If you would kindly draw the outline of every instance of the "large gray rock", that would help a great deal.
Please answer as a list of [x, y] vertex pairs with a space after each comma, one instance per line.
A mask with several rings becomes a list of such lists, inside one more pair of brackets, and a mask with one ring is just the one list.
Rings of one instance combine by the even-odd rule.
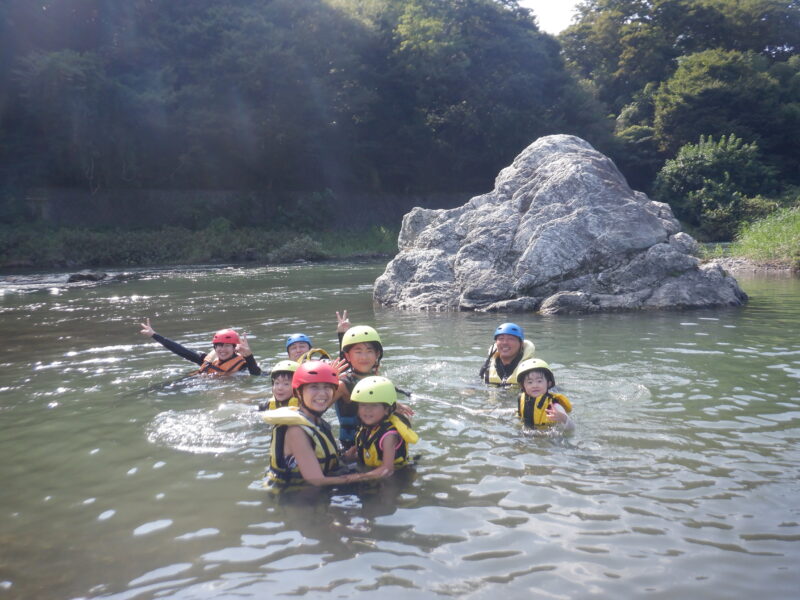
[[668, 205], [649, 200], [644, 193], [632, 191], [612, 161], [578, 137], [563, 135], [542, 137], [523, 151], [510, 166], [499, 172], [493, 191], [473, 198], [459, 208], [444, 210], [416, 208], [404, 216], [398, 242], [400, 251], [375, 283], [374, 298], [378, 303], [412, 309], [452, 309], [494, 311], [536, 311], [548, 314], [618, 310], [681, 308], [742, 305], [748, 297], [722, 268], [703, 264], [693, 255], [698, 243], [681, 230]]

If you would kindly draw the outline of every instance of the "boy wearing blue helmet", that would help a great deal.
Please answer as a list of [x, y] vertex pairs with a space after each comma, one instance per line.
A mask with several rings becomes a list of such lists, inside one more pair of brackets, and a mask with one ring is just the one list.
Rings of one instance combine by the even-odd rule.
[[494, 335], [494, 342], [490, 348], [487, 358], [478, 375], [487, 383], [502, 386], [517, 385], [517, 370], [521, 361], [534, 357], [535, 347], [531, 341], [525, 339], [524, 333], [521, 327], [514, 323], [503, 323], [496, 328]]
[[296, 333], [288, 336], [286, 343], [286, 349], [289, 359], [297, 362], [301, 356], [311, 350], [313, 346], [310, 338], [306, 335], [302, 333]]

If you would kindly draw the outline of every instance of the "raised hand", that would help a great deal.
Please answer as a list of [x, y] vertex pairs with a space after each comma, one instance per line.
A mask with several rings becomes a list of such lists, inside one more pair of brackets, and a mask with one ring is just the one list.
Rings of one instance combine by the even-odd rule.
[[347, 331], [351, 326], [351, 324], [348, 317], [347, 310], [343, 310], [341, 316], [339, 312], [340, 311], [336, 311], [337, 323], [337, 333], [342, 333]]
[[246, 334], [242, 333], [239, 344], [237, 346], [236, 350], [240, 355], [244, 357], [251, 356], [252, 352], [246, 338]]
[[142, 328], [140, 334], [150, 337], [156, 333], [152, 327], [150, 323], [150, 319], [148, 317], [143, 324], [142, 322], [140, 325]]

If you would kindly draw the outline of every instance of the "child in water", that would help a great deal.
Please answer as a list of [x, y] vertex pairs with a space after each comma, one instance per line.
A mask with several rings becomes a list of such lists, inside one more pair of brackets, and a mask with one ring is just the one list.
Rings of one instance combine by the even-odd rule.
[[216, 332], [212, 340], [213, 350], [208, 353], [198, 353], [183, 346], [156, 333], [152, 326], [148, 317], [145, 322], [140, 324], [142, 328], [140, 333], [153, 339], [172, 352], [200, 366], [193, 374], [228, 375], [247, 369], [251, 375], [261, 375], [262, 371], [258, 366], [244, 335], [240, 337], [237, 332], [231, 329], [224, 329]]
[[272, 384], [272, 397], [259, 403], [259, 411], [272, 410], [286, 406], [299, 406], [297, 398], [293, 397], [292, 380], [294, 374], [298, 367], [298, 363], [292, 360], [284, 360], [278, 362], [272, 369], [270, 373]]
[[562, 394], [549, 391], [555, 386], [554, 376], [547, 363], [540, 359], [528, 359], [519, 364], [517, 380], [522, 389], [518, 404], [518, 415], [527, 426], [536, 426], [561, 424], [568, 431], [573, 429], [574, 425], [568, 414], [572, 409], [570, 401]]
[[355, 438], [355, 445], [345, 453], [345, 458], [357, 459], [360, 465], [382, 469], [389, 476], [396, 467], [403, 466], [409, 462], [408, 445], [418, 442], [418, 435], [411, 429], [408, 419], [395, 413], [397, 396], [394, 384], [384, 377], [372, 376], [360, 380], [355, 386], [350, 397], [351, 401], [357, 405], [357, 411], [360, 422]]

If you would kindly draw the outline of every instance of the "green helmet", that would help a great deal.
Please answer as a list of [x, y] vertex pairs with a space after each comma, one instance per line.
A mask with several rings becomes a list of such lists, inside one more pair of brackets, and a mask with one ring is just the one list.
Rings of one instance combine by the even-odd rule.
[[346, 353], [350, 346], [360, 343], [372, 342], [378, 344], [379, 352], [378, 360], [380, 361], [383, 355], [383, 349], [380, 337], [374, 328], [367, 326], [356, 326], [347, 330], [344, 334], [342, 341], [342, 351]]
[[289, 374], [291, 378], [299, 366], [297, 362], [289, 360], [282, 360], [275, 364], [270, 373], [271, 378], [274, 380], [277, 375], [284, 373]]
[[354, 388], [351, 394], [351, 401], [363, 403], [381, 403], [391, 405], [396, 403], [397, 396], [395, 387], [393, 383], [385, 377], [375, 376], [370, 376], [359, 381]]
[[527, 373], [539, 369], [543, 370], [549, 383], [549, 387], [555, 386], [554, 376], [548, 364], [544, 360], [536, 358], [531, 358], [523, 361], [519, 364], [517, 371], [517, 381], [521, 386]]

